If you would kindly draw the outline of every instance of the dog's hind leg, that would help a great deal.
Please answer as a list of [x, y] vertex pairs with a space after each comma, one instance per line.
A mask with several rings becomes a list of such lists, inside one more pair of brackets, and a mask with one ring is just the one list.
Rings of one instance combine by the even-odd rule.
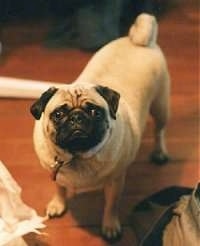
[[152, 103], [150, 111], [155, 123], [155, 131], [154, 135], [155, 139], [155, 144], [154, 149], [150, 157], [151, 161], [157, 164], [163, 164], [169, 161], [170, 158], [169, 158], [166, 146], [165, 139], [165, 133], [166, 125], [168, 121], [170, 112], [169, 105], [169, 98], [170, 84], [168, 75], [165, 75], [165, 79], [163, 80], [158, 92], [155, 98]]

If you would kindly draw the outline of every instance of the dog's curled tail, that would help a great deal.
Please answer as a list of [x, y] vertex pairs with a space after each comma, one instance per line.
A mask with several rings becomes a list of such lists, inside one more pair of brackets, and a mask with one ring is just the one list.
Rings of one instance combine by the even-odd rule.
[[136, 19], [135, 22], [131, 27], [129, 31], [129, 37], [133, 44], [138, 46], [142, 46], [151, 47], [155, 45], [157, 41], [158, 25], [155, 17], [151, 15], [145, 13], [141, 13]]

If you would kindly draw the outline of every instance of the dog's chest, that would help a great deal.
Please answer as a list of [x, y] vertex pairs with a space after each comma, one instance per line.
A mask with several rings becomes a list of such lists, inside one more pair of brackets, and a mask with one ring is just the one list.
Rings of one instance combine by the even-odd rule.
[[73, 160], [70, 166], [65, 166], [61, 167], [58, 173], [57, 172], [56, 182], [61, 185], [66, 187], [69, 189], [73, 189], [77, 193], [92, 190], [94, 190], [102, 187], [105, 182], [106, 179], [109, 172], [110, 171], [106, 168], [106, 162], [101, 161], [97, 161], [94, 157], [94, 159], [86, 160]]

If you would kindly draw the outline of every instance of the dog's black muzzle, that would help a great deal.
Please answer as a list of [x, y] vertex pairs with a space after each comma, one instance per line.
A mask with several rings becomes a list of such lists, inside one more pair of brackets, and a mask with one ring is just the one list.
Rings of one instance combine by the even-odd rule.
[[99, 143], [100, 140], [101, 142], [102, 136], [102, 132], [97, 130], [97, 128], [95, 132], [96, 125], [93, 119], [85, 112], [79, 109], [75, 109], [69, 114], [65, 121], [64, 121], [59, 125], [57, 129], [56, 142], [57, 145], [64, 149], [66, 149], [72, 153], [79, 152], [87, 151], [88, 150]]

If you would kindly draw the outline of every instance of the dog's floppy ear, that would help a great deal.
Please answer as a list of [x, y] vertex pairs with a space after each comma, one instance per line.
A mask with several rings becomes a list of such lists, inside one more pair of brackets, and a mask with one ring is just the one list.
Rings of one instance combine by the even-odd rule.
[[96, 91], [105, 99], [108, 104], [111, 117], [114, 119], [116, 119], [116, 113], [118, 108], [120, 96], [120, 94], [114, 90], [108, 87], [106, 87], [98, 85], [98, 86], [95, 87]]
[[58, 89], [54, 87], [52, 87], [50, 88], [42, 94], [38, 100], [31, 106], [30, 111], [32, 115], [33, 115], [36, 120], [39, 120], [40, 119], [41, 115], [45, 108], [47, 104], [51, 97], [55, 94]]

